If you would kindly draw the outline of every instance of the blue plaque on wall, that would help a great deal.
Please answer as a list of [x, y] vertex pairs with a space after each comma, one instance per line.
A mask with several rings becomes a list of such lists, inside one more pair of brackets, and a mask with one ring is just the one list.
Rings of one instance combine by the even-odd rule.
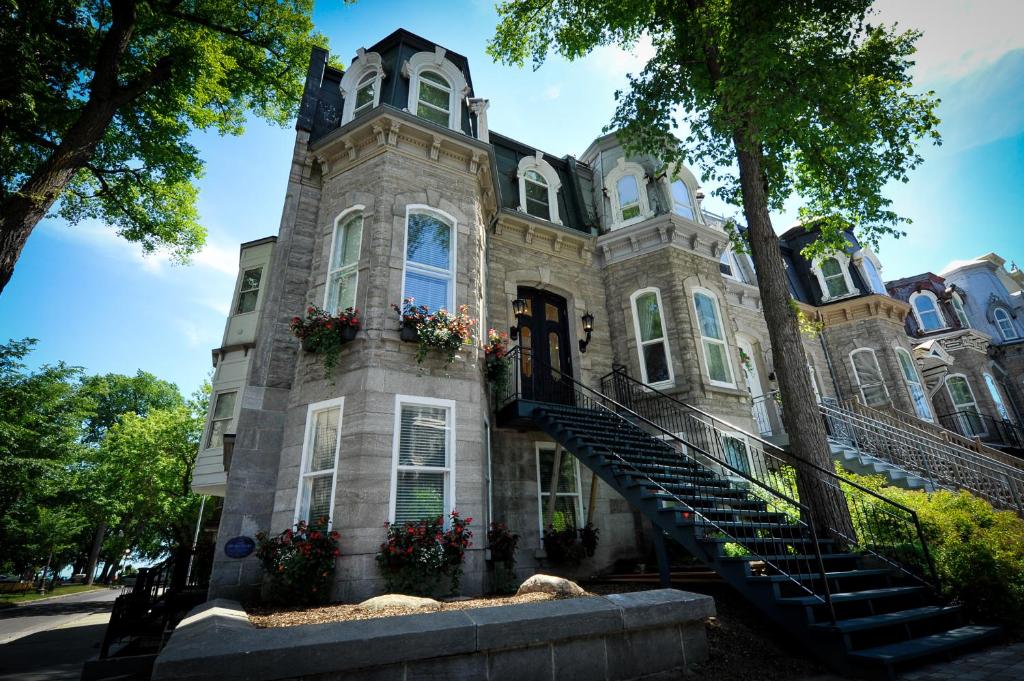
[[227, 541], [224, 548], [225, 554], [231, 558], [244, 558], [252, 554], [255, 549], [255, 543], [252, 538], [245, 536], [237, 536]]

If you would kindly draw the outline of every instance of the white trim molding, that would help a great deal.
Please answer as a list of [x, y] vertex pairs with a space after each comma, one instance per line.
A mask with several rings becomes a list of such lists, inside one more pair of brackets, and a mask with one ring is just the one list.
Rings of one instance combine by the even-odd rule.
[[316, 415], [335, 408], [339, 409], [337, 431], [334, 449], [334, 458], [331, 476], [331, 491], [328, 518], [328, 527], [333, 526], [333, 515], [335, 508], [335, 499], [337, 484], [337, 471], [340, 454], [340, 443], [343, 430], [344, 404], [344, 396], [309, 404], [307, 408], [301, 457], [298, 472], [296, 503], [293, 514], [293, 525], [299, 522], [303, 504], [302, 498], [305, 487], [306, 478], [317, 477], [325, 474], [321, 472], [307, 472], [306, 468], [309, 461], [310, 451], [315, 435], [313, 431]]
[[[827, 303], [858, 295], [859, 291], [854, 285], [849, 271], [850, 263], [850, 258], [845, 252], [837, 251], [823, 256], [812, 263], [811, 269], [818, 281], [822, 296], [822, 303]], [[823, 263], [830, 258], [835, 260], [840, 269], [847, 289], [847, 293], [834, 296], [831, 295], [822, 268]]]
[[[647, 189], [647, 172], [640, 164], [630, 161], [626, 161], [624, 157], [619, 157], [614, 168], [608, 172], [605, 178], [605, 186], [611, 205], [611, 219], [608, 226], [609, 231], [619, 229], [647, 219], [654, 215]], [[618, 182], [630, 176], [634, 177], [637, 187], [638, 196], [637, 200], [639, 211], [637, 215], [628, 219], [623, 219], [621, 198], [619, 194]]]
[[[394, 404], [394, 420], [392, 457], [388, 522], [394, 523], [396, 514], [397, 491], [398, 475], [399, 471], [411, 468], [425, 472], [442, 473], [446, 475], [444, 508], [443, 517], [447, 528], [449, 515], [456, 507], [456, 402], [452, 400], [410, 395], [396, 394]], [[422, 466], [399, 466], [399, 459], [401, 436], [401, 417], [403, 405], [438, 407], [446, 410], [446, 429], [447, 465], [441, 468]]]
[[[910, 295], [908, 302], [910, 303], [911, 309], [919, 328], [922, 333], [930, 333], [943, 330], [949, 328], [941, 309], [940, 303], [937, 297], [932, 291], [926, 290], [921, 290]], [[928, 299], [933, 303], [933, 308], [940, 326], [933, 328], [927, 328], [923, 322], [921, 315], [917, 307], [916, 301], [922, 298]]]
[[[630, 297], [630, 312], [633, 319], [634, 330], [637, 347], [639, 365], [643, 382], [653, 387], [662, 388], [674, 386], [674, 371], [668, 339], [665, 312], [659, 288], [655, 287], [647, 287], [633, 292]], [[639, 317], [636, 304], [639, 297], [652, 292], [656, 299], [661, 326], [661, 338], [644, 341], [641, 331]], [[659, 342], [663, 344], [668, 374], [668, 380], [653, 382], [649, 380], [644, 354], [644, 345], [652, 345]]]
[[[423, 204], [406, 204], [404, 228], [404, 235], [401, 255], [403, 264], [400, 295], [399, 300], [404, 300], [406, 296], [406, 279], [409, 268], [408, 253], [408, 243], [409, 221], [410, 215], [414, 213], [432, 214], [450, 226], [450, 257], [448, 274], [449, 288], [445, 308], [454, 312], [457, 308], [456, 292], [457, 278], [457, 245], [458, 221], [454, 216], [442, 210]], [[413, 269], [427, 275], [432, 275], [438, 278], [445, 272], [437, 268], [424, 265], [414, 264]], [[423, 304], [419, 301], [415, 304]]]
[[344, 101], [341, 122], [342, 126], [354, 118], [355, 101], [358, 90], [367, 74], [376, 74], [373, 83], [373, 102], [370, 108], [376, 107], [380, 102], [382, 82], [385, 74], [380, 54], [373, 52], [366, 52], [364, 48], [358, 48], [357, 57], [344, 73], [340, 82], [340, 88]]
[[558, 195], [561, 185], [561, 181], [556, 171], [544, 158], [544, 153], [537, 149], [535, 155], [525, 156], [520, 160], [517, 169], [519, 197], [518, 211], [529, 215], [526, 205], [525, 181], [525, 174], [531, 170], [540, 174], [547, 184], [550, 222], [561, 225], [558, 207]]
[[432, 71], [446, 79], [450, 87], [449, 100], [449, 117], [448, 128], [461, 132], [462, 110], [462, 102], [469, 92], [469, 86], [462, 71], [452, 62], [446, 58], [446, 50], [438, 45], [432, 53], [427, 51], [416, 53], [403, 64], [402, 74], [409, 79], [409, 91], [406, 110], [416, 115], [421, 75], [424, 71]]

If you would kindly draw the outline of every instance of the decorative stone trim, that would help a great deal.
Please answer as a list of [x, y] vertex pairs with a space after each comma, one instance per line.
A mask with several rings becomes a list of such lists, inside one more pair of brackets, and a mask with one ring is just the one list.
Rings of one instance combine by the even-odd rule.
[[153, 681], [205, 679], [267, 681], [316, 677], [353, 679], [388, 678], [487, 678], [493, 681], [522, 679], [524, 669], [547, 678], [588, 678], [621, 681], [682, 670], [708, 658], [704, 619], [716, 614], [712, 597], [669, 589], [624, 594], [293, 627], [256, 629], [236, 601], [214, 600], [196, 608], [180, 623], [154, 664]]
[[597, 245], [602, 255], [602, 263], [603, 267], [667, 247], [676, 248], [713, 260], [717, 266], [721, 250], [727, 243], [727, 238], [722, 230], [707, 225], [695, 223], [674, 214], [663, 214], [639, 223], [630, 225], [602, 235], [597, 239]]
[[909, 304], [890, 297], [876, 294], [845, 299], [823, 305], [817, 308], [808, 307], [810, 317], [819, 316], [826, 328], [837, 325], [863, 319], [878, 318], [888, 320], [902, 325], [911, 309]]

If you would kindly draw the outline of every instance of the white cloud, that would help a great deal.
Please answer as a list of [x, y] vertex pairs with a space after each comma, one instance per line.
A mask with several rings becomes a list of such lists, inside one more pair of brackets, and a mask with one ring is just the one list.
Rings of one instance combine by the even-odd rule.
[[560, 98], [561, 91], [560, 86], [556, 84], [557, 85], [551, 85], [546, 88], [543, 93], [545, 99], [550, 100], [554, 100]]
[[219, 336], [218, 331], [214, 325], [206, 324], [199, 324], [193, 321], [179, 318], [175, 322], [179, 331], [184, 338], [189, 347], [216, 347], [219, 343]]
[[628, 51], [613, 45], [602, 46], [595, 49], [585, 60], [589, 65], [606, 77], [624, 80], [626, 74], [638, 74], [655, 54], [655, 50], [651, 38], [645, 35]]

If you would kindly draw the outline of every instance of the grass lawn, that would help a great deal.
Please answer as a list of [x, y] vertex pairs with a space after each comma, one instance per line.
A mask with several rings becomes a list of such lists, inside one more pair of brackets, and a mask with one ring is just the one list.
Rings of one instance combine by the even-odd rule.
[[33, 601], [60, 595], [64, 595], [107, 588], [101, 585], [88, 585], [76, 584], [59, 586], [53, 590], [49, 591], [45, 594], [38, 594], [34, 590], [25, 593], [15, 594], [6, 594], [0, 593], [0, 607]]

